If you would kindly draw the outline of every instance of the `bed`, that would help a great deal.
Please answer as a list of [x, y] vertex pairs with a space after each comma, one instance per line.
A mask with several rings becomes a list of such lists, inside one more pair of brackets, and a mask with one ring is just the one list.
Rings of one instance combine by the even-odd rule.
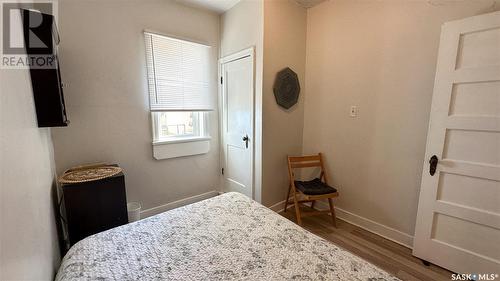
[[75, 244], [64, 257], [56, 277], [57, 281], [68, 280], [399, 280], [386, 272], [300, 227], [278, 214], [241, 194], [232, 192], [169, 211], [88, 237]]

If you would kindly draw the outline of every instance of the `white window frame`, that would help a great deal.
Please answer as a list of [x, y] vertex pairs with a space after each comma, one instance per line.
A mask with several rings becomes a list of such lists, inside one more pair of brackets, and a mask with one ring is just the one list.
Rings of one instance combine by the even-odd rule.
[[196, 141], [210, 140], [211, 138], [209, 134], [208, 120], [208, 116], [209, 112], [192, 111], [199, 113], [198, 120], [198, 124], [197, 128], [200, 132], [198, 134], [173, 136], [164, 138], [159, 137], [160, 124], [159, 119], [159, 115], [154, 113], [159, 113], [159, 111], [152, 111], [151, 114], [152, 125], [153, 139], [153, 145], [157, 145], [173, 143], [191, 142]]

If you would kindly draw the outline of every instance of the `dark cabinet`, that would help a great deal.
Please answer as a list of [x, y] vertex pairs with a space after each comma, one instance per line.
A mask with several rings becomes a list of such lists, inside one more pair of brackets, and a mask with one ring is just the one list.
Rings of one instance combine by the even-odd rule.
[[86, 237], [105, 230], [128, 223], [125, 184], [123, 172], [111, 177], [99, 180], [74, 184], [63, 184], [62, 189], [64, 200], [68, 235], [70, 246], [74, 245], [78, 241]]

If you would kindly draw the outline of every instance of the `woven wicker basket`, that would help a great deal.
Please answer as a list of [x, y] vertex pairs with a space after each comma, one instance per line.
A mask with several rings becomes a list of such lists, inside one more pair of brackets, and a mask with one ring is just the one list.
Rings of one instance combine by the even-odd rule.
[[64, 172], [58, 179], [59, 182], [63, 184], [70, 184], [87, 182], [99, 180], [106, 178], [111, 177], [122, 172], [122, 168], [114, 166], [109, 165], [104, 163], [98, 163], [96, 164], [84, 165], [71, 168]]

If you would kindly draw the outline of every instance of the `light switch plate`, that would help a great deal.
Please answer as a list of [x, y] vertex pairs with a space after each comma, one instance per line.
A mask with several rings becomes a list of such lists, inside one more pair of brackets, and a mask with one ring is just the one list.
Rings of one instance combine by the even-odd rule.
[[358, 106], [357, 106], [354, 105], [350, 107], [350, 117], [357, 117], [358, 115]]

